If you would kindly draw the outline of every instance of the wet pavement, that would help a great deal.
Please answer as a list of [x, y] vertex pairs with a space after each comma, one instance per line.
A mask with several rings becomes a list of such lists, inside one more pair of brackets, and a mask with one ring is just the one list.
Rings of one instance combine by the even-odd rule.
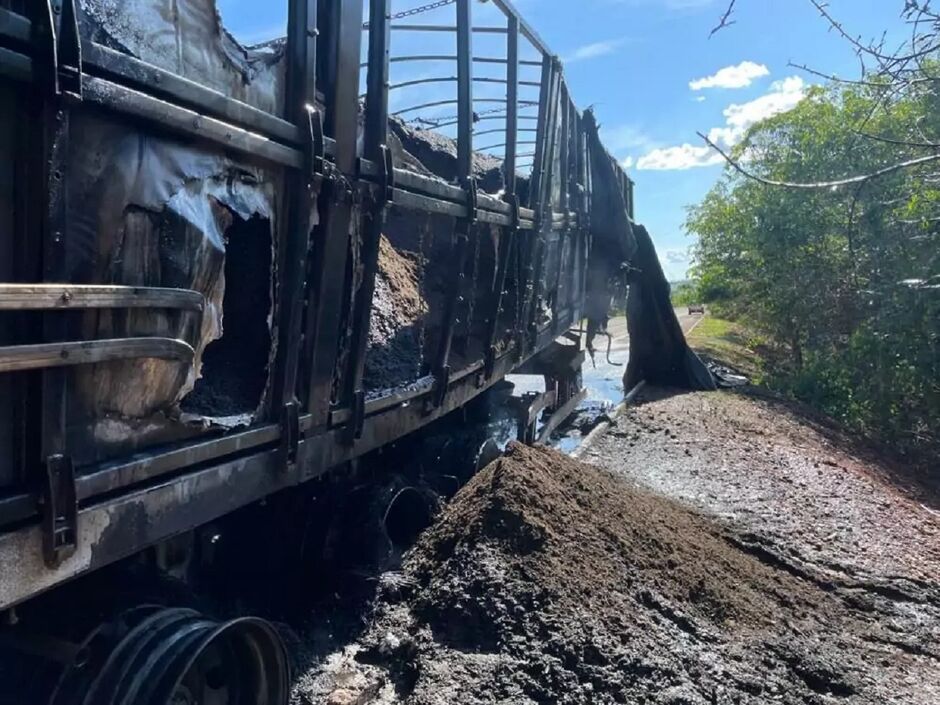
[[[623, 400], [624, 394], [622, 379], [629, 356], [630, 347], [625, 316], [615, 316], [609, 323], [610, 345], [605, 337], [599, 335], [595, 340], [596, 349], [594, 359], [587, 355], [582, 370], [583, 387], [588, 391], [585, 400], [579, 405], [577, 413], [552, 439], [550, 445], [561, 451], [569, 454], [577, 448], [583, 438], [600, 420]], [[516, 438], [515, 420], [508, 406], [504, 411], [494, 408], [493, 429], [502, 446]], [[541, 392], [545, 390], [543, 377], [535, 375], [509, 375], [506, 380], [515, 386], [511, 395], [518, 397], [530, 392]], [[684, 309], [675, 309], [677, 317], [684, 333], [690, 332], [702, 319], [702, 315], [691, 315]]]

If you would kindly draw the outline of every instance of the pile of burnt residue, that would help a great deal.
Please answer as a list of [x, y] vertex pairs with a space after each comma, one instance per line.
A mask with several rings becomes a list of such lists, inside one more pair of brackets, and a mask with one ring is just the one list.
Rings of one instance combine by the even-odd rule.
[[428, 305], [421, 294], [421, 263], [418, 254], [396, 250], [384, 235], [380, 242], [379, 258], [373, 298], [367, 355], [363, 380], [366, 389], [376, 391], [398, 387], [418, 378], [422, 359], [421, 343], [422, 322], [428, 311]]
[[302, 673], [295, 690], [296, 703], [526, 704], [531, 703], [831, 703], [847, 699], [853, 703], [926, 702], [899, 695], [899, 678], [916, 679], [916, 674], [881, 647], [893, 635], [873, 618], [869, 597], [825, 587], [808, 576], [796, 575], [720, 524], [554, 451], [512, 444], [507, 454], [481, 471], [458, 494], [407, 555], [401, 572], [382, 575], [374, 612], [362, 637]]

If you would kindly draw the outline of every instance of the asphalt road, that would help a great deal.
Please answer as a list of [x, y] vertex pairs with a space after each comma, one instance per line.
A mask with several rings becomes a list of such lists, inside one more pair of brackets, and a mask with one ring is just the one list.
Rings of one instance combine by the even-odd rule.
[[[614, 345], [622, 349], [628, 349], [627, 330], [626, 317], [621, 315], [611, 319], [608, 325], [608, 330], [611, 334], [614, 340]], [[675, 308], [675, 312], [684, 333], [690, 332], [695, 325], [702, 320], [703, 316], [699, 314], [695, 314], [689, 315], [686, 308]]]
[[[629, 355], [629, 341], [625, 316], [620, 315], [612, 319], [608, 325], [608, 331], [611, 335], [610, 350], [608, 354], [607, 342], [602, 336], [595, 339], [596, 352], [594, 361], [586, 360], [582, 371], [584, 385], [588, 390], [587, 403], [616, 405], [623, 397], [622, 378]], [[702, 315], [689, 315], [685, 308], [674, 309], [683, 332], [688, 333], [703, 319]]]
[[[586, 421], [604, 414], [621, 402], [624, 396], [622, 379], [629, 355], [629, 341], [625, 316], [619, 315], [610, 320], [608, 327], [611, 338], [609, 353], [606, 339], [601, 336], [596, 337], [594, 343], [596, 347], [594, 361], [587, 355], [582, 370], [582, 383], [588, 394], [579, 407], [582, 420]], [[506, 378], [515, 385], [515, 394], [544, 391], [544, 380], [538, 375], [512, 375]], [[691, 331], [702, 319], [701, 315], [688, 315], [687, 309], [675, 309], [677, 317], [684, 333]], [[572, 434], [554, 444], [564, 452], [570, 452], [581, 442], [580, 433], [575, 430]], [[514, 421], [510, 420], [504, 423], [503, 435], [514, 434]]]

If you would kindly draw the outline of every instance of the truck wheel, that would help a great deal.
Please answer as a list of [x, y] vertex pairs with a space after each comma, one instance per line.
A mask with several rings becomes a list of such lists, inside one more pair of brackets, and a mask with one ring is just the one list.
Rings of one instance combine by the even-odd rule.
[[141, 607], [99, 627], [80, 649], [81, 657], [66, 668], [49, 702], [54, 705], [236, 705], [243, 703], [262, 705], [288, 705], [290, 678], [288, 660], [284, 645], [274, 628], [263, 620], [248, 617], [222, 622], [211, 620], [190, 609], [154, 607]]

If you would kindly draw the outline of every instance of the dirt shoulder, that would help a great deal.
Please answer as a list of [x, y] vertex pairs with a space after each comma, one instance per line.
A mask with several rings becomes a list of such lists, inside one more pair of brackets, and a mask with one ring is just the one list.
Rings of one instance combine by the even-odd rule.
[[[856, 676], [895, 684], [883, 702], [940, 703], [940, 504], [936, 493], [919, 485], [902, 467], [802, 407], [764, 395], [744, 392], [672, 394], [665, 390], [651, 390], [639, 404], [626, 412], [613, 431], [589, 450], [584, 459], [642, 489], [672, 498], [711, 517], [726, 528], [728, 540], [769, 567], [785, 572], [841, 601], [847, 611], [869, 626], [854, 635], [823, 619], [811, 627], [819, 653], [826, 653], [850, 670], [851, 652], [868, 654]], [[793, 619], [791, 610], [781, 611], [782, 619]], [[858, 702], [879, 702], [870, 696]]]

